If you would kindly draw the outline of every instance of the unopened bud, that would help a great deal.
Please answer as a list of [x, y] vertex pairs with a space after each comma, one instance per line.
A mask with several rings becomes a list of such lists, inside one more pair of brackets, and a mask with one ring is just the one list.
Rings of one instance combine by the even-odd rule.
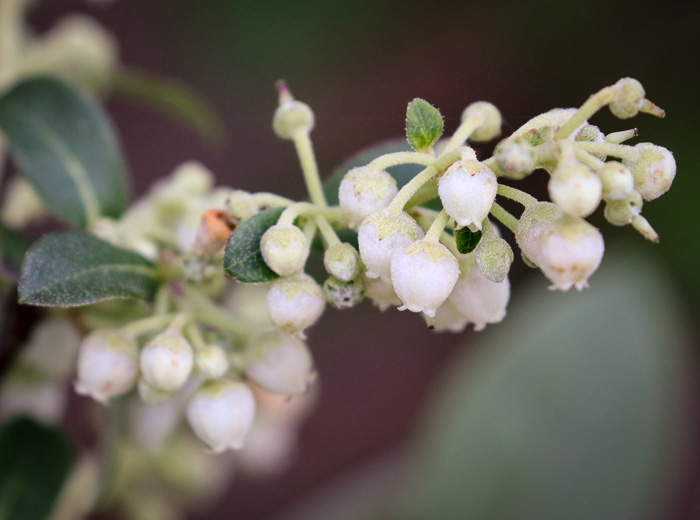
[[344, 282], [349, 282], [355, 278], [358, 274], [360, 261], [358, 252], [351, 244], [345, 243], [338, 243], [329, 247], [324, 254], [324, 265], [328, 273], [338, 279]]
[[156, 389], [166, 392], [173, 392], [181, 388], [189, 377], [193, 367], [194, 359], [191, 346], [180, 333], [166, 331], [156, 336], [145, 345], [141, 352], [140, 361], [142, 376], [147, 383]]
[[246, 438], [252, 426], [255, 415], [255, 400], [252, 392], [248, 386], [240, 382], [223, 379], [217, 379], [205, 383], [193, 396], [187, 408], [187, 417], [191, 427], [199, 438], [203, 441], [216, 453], [220, 453], [228, 449], [239, 449], [243, 447]]
[[363, 298], [365, 291], [365, 285], [363, 279], [359, 277], [353, 280], [347, 281], [343, 281], [331, 275], [324, 283], [323, 290], [326, 301], [332, 306], [338, 309], [344, 309], [351, 308], [358, 304]]
[[645, 95], [645, 91], [642, 85], [638, 80], [631, 78], [622, 78], [614, 85], [617, 89], [617, 94], [615, 98], [609, 105], [610, 110], [613, 115], [621, 119], [625, 119], [633, 117], [637, 115], [642, 105]]
[[548, 186], [551, 199], [567, 214], [584, 217], [593, 213], [600, 203], [602, 191], [602, 184], [600, 179], [590, 168], [578, 163], [565, 162], [552, 174]]
[[226, 352], [220, 346], [213, 344], [209, 344], [198, 350], [195, 356], [196, 366], [200, 375], [207, 379], [215, 379], [223, 376], [228, 370], [229, 364]]
[[482, 142], [489, 141], [497, 137], [501, 134], [501, 127], [502, 119], [499, 110], [491, 103], [483, 101], [479, 101], [471, 104], [463, 111], [461, 118], [463, 123], [468, 117], [478, 116], [482, 118], [482, 123], [474, 130], [470, 136], [470, 141]]
[[314, 324], [319, 319], [325, 308], [325, 301], [322, 290], [312, 277], [304, 273], [300, 273], [295, 275], [278, 279], [272, 282], [266, 296], [271, 322], [279, 329], [289, 334], [303, 334], [304, 330]]
[[604, 212], [604, 216], [607, 221], [613, 225], [622, 226], [630, 224], [636, 216], [640, 215], [643, 205], [643, 200], [641, 196], [638, 192], [634, 191], [626, 199], [607, 201]]
[[315, 124], [315, 118], [312, 109], [306, 104], [302, 102], [294, 100], [288, 88], [284, 82], [279, 82], [277, 86], [280, 93], [280, 103], [274, 114], [273, 121], [273, 128], [278, 137], [289, 140], [294, 138], [297, 134], [304, 133], [310, 133]]
[[634, 147], [640, 154], [640, 160], [635, 163], [627, 164], [634, 176], [636, 188], [645, 200], [654, 200], [669, 190], [676, 174], [676, 163], [672, 153], [664, 147], [658, 146], [651, 143], [640, 143]]
[[523, 139], [506, 139], [497, 145], [494, 154], [498, 167], [503, 173], [504, 177], [517, 180], [522, 179], [529, 175], [536, 168], [536, 159], [533, 146]]
[[439, 181], [438, 188], [439, 196], [445, 210], [450, 217], [454, 218], [459, 226], [468, 227], [473, 231], [481, 229], [483, 221], [487, 216], [494, 202], [498, 186], [497, 180], [493, 171], [477, 161], [460, 161], [449, 167]]
[[476, 251], [476, 265], [483, 276], [492, 281], [498, 283], [502, 282], [507, 276], [514, 258], [513, 252], [509, 244], [504, 240], [500, 238], [484, 240], [480, 243]]
[[247, 376], [268, 391], [287, 396], [297, 395], [306, 392], [309, 386], [316, 378], [310, 351], [304, 341], [295, 336], [290, 336], [278, 333], [266, 334], [250, 347], [246, 353], [246, 372]]
[[255, 203], [251, 193], [241, 190], [234, 190], [228, 195], [227, 206], [228, 213], [234, 218], [241, 220], [246, 220], [259, 212], [259, 206]]
[[309, 254], [309, 244], [302, 230], [293, 225], [276, 224], [268, 229], [262, 236], [260, 244], [262, 255], [268, 267], [281, 276], [288, 276], [302, 271]]
[[604, 167], [599, 170], [598, 174], [602, 183], [602, 195], [605, 200], [619, 200], [627, 198], [631, 194], [634, 189], [634, 177], [628, 168], [619, 162], [610, 161], [606, 163]]
[[398, 192], [396, 181], [388, 172], [364, 166], [351, 169], [343, 178], [340, 184], [338, 193], [339, 205], [348, 218], [350, 227], [355, 228], [368, 216], [387, 207]]

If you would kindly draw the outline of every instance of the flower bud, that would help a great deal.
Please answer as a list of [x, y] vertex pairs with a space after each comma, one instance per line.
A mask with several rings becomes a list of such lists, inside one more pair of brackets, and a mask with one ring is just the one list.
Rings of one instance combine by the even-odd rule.
[[301, 394], [307, 391], [308, 387], [315, 379], [311, 354], [305, 342], [295, 336], [290, 336], [277, 333], [271, 333], [265, 335], [252, 345], [246, 353], [246, 373], [248, 377], [265, 389], [271, 392], [289, 396]]
[[617, 89], [617, 94], [613, 101], [610, 102], [609, 106], [610, 110], [614, 116], [623, 119], [631, 118], [637, 115], [641, 107], [645, 97], [645, 91], [640, 82], [630, 77], [621, 79], [614, 85]]
[[463, 112], [461, 118], [463, 123], [468, 117], [472, 117], [477, 115], [481, 117], [483, 121], [472, 133], [470, 137], [470, 141], [481, 142], [489, 141], [497, 137], [501, 134], [501, 126], [502, 120], [500, 112], [493, 104], [484, 101], [481, 101], [470, 104]]
[[476, 256], [476, 265], [484, 277], [496, 283], [502, 282], [507, 276], [514, 258], [513, 252], [509, 244], [504, 240], [500, 238], [494, 239], [482, 240], [475, 252]]
[[634, 177], [637, 189], [645, 200], [654, 200], [669, 190], [676, 174], [676, 163], [672, 153], [665, 148], [649, 143], [641, 143], [633, 147], [640, 152], [640, 160], [635, 163], [630, 163], [626, 164], [630, 169]]
[[588, 124], [582, 127], [575, 134], [574, 139], [575, 141], [594, 142], [605, 142], [605, 136], [600, 130], [597, 126]]
[[499, 169], [503, 172], [503, 176], [510, 179], [520, 180], [529, 175], [536, 167], [536, 159], [533, 146], [523, 139], [506, 139], [498, 144], [494, 152], [494, 157]]
[[223, 376], [228, 370], [229, 364], [226, 352], [219, 346], [214, 344], [210, 344], [205, 346], [196, 352], [195, 359], [197, 369], [200, 375], [207, 379], [215, 379]]
[[142, 376], [147, 383], [156, 389], [166, 392], [173, 392], [181, 388], [189, 378], [194, 362], [194, 358], [191, 346], [181, 334], [166, 331], [156, 336], [145, 345], [141, 352], [140, 361]]
[[340, 184], [338, 195], [340, 207], [349, 219], [349, 226], [355, 228], [368, 216], [387, 207], [398, 192], [396, 181], [388, 172], [371, 168], [366, 166], [351, 169], [344, 177]]
[[602, 195], [605, 200], [619, 200], [627, 198], [631, 194], [634, 189], [634, 177], [628, 168], [621, 163], [612, 161], [606, 163], [604, 167], [599, 170], [598, 174], [602, 183]]
[[605, 219], [610, 223], [617, 226], [623, 226], [632, 223], [633, 219], [641, 214], [643, 204], [643, 200], [641, 196], [638, 192], [634, 191], [627, 198], [620, 200], [615, 200], [607, 201], [604, 212]]
[[274, 114], [273, 121], [273, 129], [280, 138], [289, 140], [294, 139], [295, 135], [302, 133], [310, 133], [315, 124], [315, 119], [313, 111], [307, 104], [293, 99], [285, 83], [280, 81], [277, 86], [280, 93], [280, 103]]
[[473, 255], [467, 255], [460, 263], [463, 273], [457, 282], [448, 300], [468, 321], [474, 323], [474, 330], [481, 331], [487, 324], [500, 322], [505, 317], [507, 304], [510, 297], [510, 284], [508, 278], [498, 283], [487, 279], [474, 264]]
[[142, 401], [148, 404], [153, 405], [164, 403], [169, 400], [173, 395], [169, 392], [157, 389], [150, 385], [142, 378], [139, 379], [137, 387], [139, 395]]
[[302, 230], [293, 225], [276, 224], [269, 228], [262, 236], [260, 244], [262, 255], [268, 267], [281, 276], [288, 276], [302, 271], [309, 254], [309, 244]]
[[565, 213], [577, 216], [584, 217], [593, 213], [600, 203], [602, 191], [602, 184], [600, 178], [591, 170], [582, 164], [565, 162], [552, 174], [548, 186], [550, 197]]
[[535, 264], [535, 260], [528, 251], [537, 251], [537, 240], [540, 232], [549, 223], [556, 219], [560, 212], [556, 205], [548, 202], [539, 202], [525, 208], [518, 222], [518, 226], [516, 234], [516, 238], [518, 245], [523, 253]]
[[358, 304], [363, 298], [365, 290], [365, 284], [362, 278], [359, 277], [353, 280], [346, 282], [338, 279], [330, 275], [324, 283], [323, 290], [326, 301], [332, 306], [338, 309], [344, 309], [351, 308]]
[[246, 220], [259, 212], [259, 208], [253, 198], [251, 193], [241, 190], [234, 190], [229, 193], [227, 204], [227, 212], [233, 217], [240, 220]]
[[545, 275], [552, 283], [551, 289], [567, 291], [574, 285], [578, 291], [588, 286], [588, 279], [597, 269], [601, 262], [604, 251], [604, 244], [603, 237], [597, 229], [582, 219], [564, 215], [558, 219], [546, 225], [540, 231], [532, 247], [523, 250], [539, 267]]
[[255, 401], [251, 390], [244, 383], [222, 379], [217, 379], [205, 383], [193, 396], [187, 408], [187, 417], [191, 427], [199, 438], [203, 441], [216, 453], [221, 453], [227, 449], [239, 449], [243, 447], [246, 437], [252, 426], [255, 415]]
[[383, 278], [386, 282], [391, 280], [391, 258], [396, 251], [424, 236], [424, 232], [412, 217], [403, 211], [397, 215], [390, 214], [387, 210], [383, 210], [366, 218], [359, 227], [358, 234], [358, 240], [360, 255], [367, 269], [366, 276], [370, 278]]
[[364, 277], [365, 289], [365, 296], [371, 299], [373, 304], [378, 307], [381, 311], [384, 311], [391, 306], [397, 306], [402, 303], [398, 296], [397, 296], [391, 283], [379, 278], [372, 278]]
[[312, 277], [304, 273], [300, 273], [295, 275], [278, 279], [273, 281], [267, 293], [266, 298], [271, 321], [278, 328], [288, 334], [303, 334], [304, 330], [315, 323], [319, 319], [325, 308], [325, 301], [322, 290]]
[[324, 265], [328, 273], [338, 279], [345, 282], [349, 282], [355, 278], [358, 274], [360, 261], [358, 252], [351, 244], [345, 243], [338, 243], [329, 247], [324, 254]]
[[111, 398], [124, 394], [134, 387], [138, 374], [138, 349], [136, 343], [116, 330], [98, 330], [85, 337], [81, 344], [78, 359], [78, 376], [75, 385], [75, 389], [78, 394], [87, 395], [104, 404]]
[[448, 215], [454, 219], [460, 227], [468, 227], [473, 231], [481, 229], [483, 221], [487, 216], [495, 199], [498, 185], [494, 172], [482, 164], [476, 161], [460, 161], [449, 167], [439, 181], [438, 192], [444, 208]]
[[391, 261], [391, 278], [394, 289], [403, 303], [399, 310], [409, 310], [413, 312], [423, 312], [429, 317], [434, 317], [437, 309], [449, 296], [459, 276], [460, 271], [457, 260], [447, 247], [434, 240], [419, 240], [396, 252]]

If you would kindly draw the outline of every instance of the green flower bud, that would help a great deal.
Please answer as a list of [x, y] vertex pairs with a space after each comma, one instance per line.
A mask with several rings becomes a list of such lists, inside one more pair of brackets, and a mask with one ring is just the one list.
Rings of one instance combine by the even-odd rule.
[[469, 117], [478, 116], [482, 118], [482, 122], [472, 133], [470, 137], [470, 141], [482, 142], [489, 141], [499, 136], [501, 132], [502, 117], [499, 111], [493, 104], [484, 101], [480, 101], [470, 104], [463, 112], [461, 117], [462, 123]]
[[617, 226], [623, 226], [632, 223], [633, 219], [641, 214], [643, 204], [643, 200], [641, 196], [638, 192], [634, 191], [626, 199], [607, 201], [604, 212], [605, 219], [610, 223]]
[[337, 243], [328, 248], [324, 255], [324, 265], [328, 273], [333, 276], [344, 282], [350, 282], [358, 275], [360, 262], [359, 254], [353, 246], [347, 243]]
[[309, 244], [304, 234], [297, 226], [278, 224], [271, 227], [263, 234], [260, 244], [262, 255], [267, 265], [276, 273], [281, 276], [287, 276], [300, 272], [303, 268], [309, 253]]
[[305, 103], [294, 100], [284, 82], [278, 82], [278, 88], [280, 95], [280, 103], [274, 114], [273, 123], [273, 128], [278, 137], [289, 140], [293, 139], [296, 134], [303, 133], [310, 133], [315, 124], [315, 119], [314, 114], [310, 107]]
[[645, 95], [645, 91], [640, 82], [632, 78], [622, 78], [614, 85], [617, 89], [617, 95], [613, 101], [608, 105], [613, 115], [621, 119], [625, 119], [633, 117], [637, 115], [644, 99]]
[[326, 300], [329, 304], [338, 309], [342, 309], [351, 308], [358, 304], [363, 298], [365, 291], [365, 284], [362, 278], [358, 278], [348, 281], [343, 281], [331, 275], [324, 283], [323, 290]]
[[480, 243], [476, 251], [476, 264], [479, 270], [487, 279], [497, 283], [502, 282], [507, 276], [514, 258], [513, 252], [509, 244], [504, 240], [500, 238], [487, 240]]
[[634, 177], [628, 168], [621, 163], [613, 161], [609, 161], [598, 173], [602, 183], [602, 195], [605, 200], [619, 200], [627, 198], [631, 194], [634, 189]]

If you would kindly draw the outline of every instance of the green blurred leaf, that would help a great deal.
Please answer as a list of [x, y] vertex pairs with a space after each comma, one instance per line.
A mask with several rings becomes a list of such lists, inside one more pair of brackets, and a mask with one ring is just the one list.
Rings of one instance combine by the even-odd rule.
[[235, 229], [225, 247], [224, 270], [228, 275], [243, 283], [258, 283], [270, 281], [280, 277], [266, 265], [260, 250], [260, 243], [262, 236], [272, 225], [276, 224], [285, 207], [266, 209], [243, 222]]
[[224, 132], [224, 124], [209, 103], [193, 89], [185, 84], [175, 80], [130, 69], [121, 69], [115, 74], [112, 86], [116, 93], [137, 101], [162, 113], [197, 133], [201, 139], [219, 144], [223, 140]]
[[444, 125], [442, 116], [438, 110], [425, 100], [417, 98], [408, 104], [406, 118], [406, 133], [408, 141], [415, 150], [421, 152], [428, 152], [438, 140], [442, 134]]
[[478, 244], [482, 236], [482, 231], [480, 230], [473, 232], [468, 228], [461, 228], [456, 230], [455, 231], [455, 236], [457, 248], [460, 253], [465, 254], [472, 252]]
[[0, 430], [0, 520], [45, 520], [49, 515], [65, 480], [73, 464], [75, 456], [69, 441], [59, 429], [41, 424], [29, 418], [19, 417], [6, 422]]
[[26, 256], [19, 283], [19, 294], [21, 303], [45, 306], [67, 307], [84, 305], [112, 298], [135, 298], [147, 300], [153, 296], [157, 283], [154, 265], [137, 253], [114, 246], [89, 233], [81, 231], [69, 231], [48, 235], [32, 245]]
[[76, 226], [87, 227], [101, 215], [118, 217], [127, 205], [127, 188], [124, 163], [117, 141], [109, 122], [97, 104], [68, 85], [51, 78], [36, 77], [19, 83], [0, 98], [0, 128], [6, 137], [19, 172], [33, 185], [48, 207], [56, 214]]
[[420, 440], [416, 455], [409, 466], [411, 477], [399, 497], [394, 518], [408, 519], [551, 520], [636, 520], [655, 517], [660, 504], [655, 501], [670, 491], [673, 463], [679, 460], [677, 449], [679, 430], [681, 322], [673, 298], [662, 284], [663, 276], [637, 257], [632, 261], [612, 263], [606, 258], [603, 272], [594, 275], [590, 289], [582, 293], [553, 294], [544, 290], [544, 284], [525, 292], [509, 313], [509, 318], [478, 345], [476, 352], [469, 352], [451, 365], [451, 373], [430, 410], [429, 426]]
[[25, 255], [30, 245], [29, 240], [20, 233], [6, 226], [4, 223], [0, 222], [0, 254], [1, 260], [11, 267], [12, 269], [19, 270]]

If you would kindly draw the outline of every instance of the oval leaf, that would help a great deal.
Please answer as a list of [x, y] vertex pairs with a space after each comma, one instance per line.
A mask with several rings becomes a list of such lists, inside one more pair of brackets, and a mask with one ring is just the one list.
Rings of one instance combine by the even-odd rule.
[[34, 244], [28, 252], [23, 265], [19, 285], [20, 302], [34, 305], [67, 307], [84, 305], [112, 298], [128, 298], [151, 299], [156, 288], [156, 274], [153, 264], [134, 252], [114, 246], [85, 231], [70, 231], [46, 236]]
[[439, 111], [428, 102], [419, 98], [417, 98], [410, 102], [407, 108], [406, 123], [406, 133], [408, 141], [415, 150], [421, 152], [428, 152], [438, 140], [442, 134], [443, 130], [443, 119]]
[[461, 228], [456, 230], [455, 231], [455, 236], [457, 248], [460, 253], [465, 254], [472, 252], [478, 244], [482, 236], [482, 231], [480, 230], [473, 232], [468, 228]]
[[75, 226], [89, 227], [99, 215], [118, 217], [127, 204], [127, 189], [124, 163], [117, 141], [110, 124], [97, 104], [66, 84], [50, 78], [34, 78], [19, 83], [0, 98], [0, 128], [6, 137], [19, 172], [33, 185], [48, 207], [57, 215]]
[[21, 417], [6, 422], [0, 430], [0, 517], [4, 520], [44, 520], [48, 517], [74, 462], [74, 452], [68, 440], [60, 430], [39, 423], [29, 418]]
[[260, 250], [260, 243], [262, 236], [272, 225], [276, 224], [285, 207], [266, 209], [250, 218], [239, 225], [232, 234], [225, 248], [224, 267], [225, 273], [243, 283], [258, 283], [270, 281], [280, 277], [266, 265]]

